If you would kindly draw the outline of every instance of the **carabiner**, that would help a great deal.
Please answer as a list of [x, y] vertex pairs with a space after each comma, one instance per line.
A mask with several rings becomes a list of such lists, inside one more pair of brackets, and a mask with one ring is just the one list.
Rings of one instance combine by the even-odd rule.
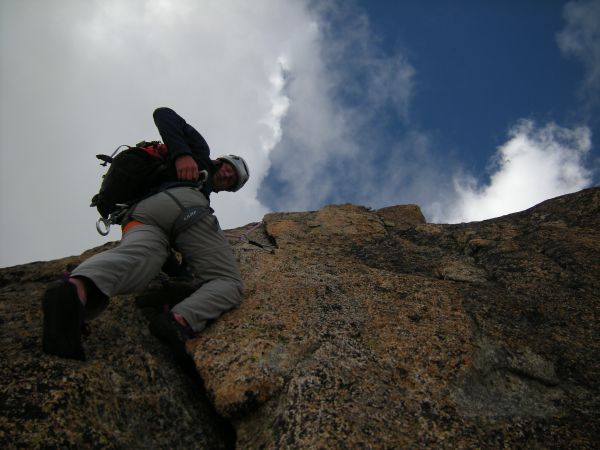
[[[110, 218], [109, 220], [107, 220], [102, 217], [101, 217], [97, 220], [96, 224], [96, 228], [99, 234], [103, 236], [108, 236], [111, 224]], [[102, 229], [102, 226], [104, 226], [104, 229]]]

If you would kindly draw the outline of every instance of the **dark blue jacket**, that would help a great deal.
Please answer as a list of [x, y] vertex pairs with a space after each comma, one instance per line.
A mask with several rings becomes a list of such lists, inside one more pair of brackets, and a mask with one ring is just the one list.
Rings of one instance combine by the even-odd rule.
[[[208, 179], [201, 190], [205, 195], [208, 198], [212, 189], [212, 175], [216, 172], [217, 168], [210, 158], [210, 149], [202, 135], [173, 110], [165, 107], [161, 107], [156, 109], [153, 114], [154, 121], [159, 132], [163, 142], [167, 147], [170, 158], [173, 166], [176, 159], [181, 156], [186, 155], [191, 155], [198, 165], [200, 171], [204, 170], [208, 171]], [[194, 184], [189, 182], [173, 182], [168, 184], [168, 187], [183, 186], [188, 186]]]

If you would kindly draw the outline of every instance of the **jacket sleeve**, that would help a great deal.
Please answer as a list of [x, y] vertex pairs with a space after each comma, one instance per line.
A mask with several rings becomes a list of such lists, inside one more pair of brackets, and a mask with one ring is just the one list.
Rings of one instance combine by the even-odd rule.
[[190, 125], [180, 116], [176, 112], [169, 108], [161, 107], [154, 111], [153, 118], [162, 139], [168, 150], [172, 161], [183, 155], [192, 155], [202, 170], [212, 168], [209, 146], [199, 132]]

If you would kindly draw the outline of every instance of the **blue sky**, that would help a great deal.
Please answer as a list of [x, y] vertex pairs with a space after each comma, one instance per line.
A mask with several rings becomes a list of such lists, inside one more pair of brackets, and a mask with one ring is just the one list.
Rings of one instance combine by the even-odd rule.
[[[336, 101], [343, 108], [364, 116], [360, 131], [350, 139], [361, 147], [360, 153], [370, 153], [374, 170], [351, 174], [357, 181], [351, 186], [339, 185], [314, 203], [301, 203], [304, 208], [318, 207], [323, 202], [353, 201], [378, 207], [396, 202], [414, 202], [420, 204], [431, 221], [453, 221], [483, 219], [532, 206], [545, 195], [536, 192], [530, 202], [514, 205], [505, 198], [506, 209], [484, 212], [480, 216], [455, 217], [432, 205], [451, 189], [458, 173], [471, 177], [476, 185], [473, 189], [479, 192], [491, 183], [490, 177], [497, 172], [497, 150], [509, 140], [510, 132], [523, 121], [531, 121], [534, 130], [553, 124], [571, 130], [586, 126], [593, 137], [598, 128], [597, 90], [583, 88], [587, 68], [579, 59], [560, 50], [557, 37], [566, 27], [566, 1], [528, 1], [452, 2], [431, 0], [392, 2], [362, 1], [340, 14], [339, 9], [329, 16], [328, 38], [334, 41], [360, 40], [369, 50], [357, 49], [357, 45], [342, 50], [342, 59], [331, 58], [343, 81], [334, 87]], [[411, 74], [405, 82], [407, 93], [402, 103], [382, 100], [374, 104], [363, 97], [369, 90], [374, 67], [398, 72], [410, 70]], [[367, 199], [354, 190], [380, 181], [382, 166], [395, 164], [410, 168], [405, 171], [398, 167], [398, 177], [404, 177], [405, 182], [398, 181], [395, 195], [380, 196], [371, 192]], [[260, 192], [267, 205], [282, 208], [280, 192], [287, 186], [279, 171], [273, 170]], [[597, 184], [599, 151], [593, 145], [579, 163], [590, 170], [587, 184]], [[277, 151], [287, 154], [300, 150], [284, 137]], [[594, 11], [598, 19], [598, 2], [570, 2], [576, 6]], [[420, 186], [412, 177], [429, 179], [428, 186]], [[389, 84], [402, 79], [402, 75], [390, 76]], [[363, 61], [368, 57], [377, 59], [378, 64]], [[532, 182], [536, 179], [535, 167], [531, 167]], [[394, 59], [399, 60], [396, 68], [391, 68]], [[339, 181], [344, 174], [334, 172]], [[355, 168], [363, 164], [355, 159]], [[375, 107], [377, 113], [368, 117]]]
[[[390, 15], [381, 3], [365, 2], [374, 32], [383, 37], [382, 47], [389, 52], [400, 46], [406, 47], [418, 74], [413, 113], [415, 121], [425, 129], [437, 131], [442, 144], [458, 151], [461, 160], [475, 171], [481, 173], [492, 149], [504, 142], [507, 126], [517, 118], [527, 117], [539, 121], [553, 120], [564, 123], [577, 107], [576, 93], [582, 77], [582, 68], [578, 63], [566, 60], [560, 53], [554, 37], [564, 26], [562, 18], [562, 2], [544, 0], [528, 2], [515, 1], [467, 2], [463, 5], [448, 1], [402, 2], [403, 8]], [[486, 147], [489, 152], [478, 150]]]
[[[382, 2], [360, 2], [367, 12], [374, 34], [381, 37], [382, 51], [391, 52], [405, 48], [418, 72], [412, 113], [415, 122], [437, 135], [441, 145], [457, 153], [464, 166], [483, 177], [490, 152], [505, 141], [507, 127], [518, 118], [529, 118], [541, 123], [549, 121], [570, 125], [584, 119], [577, 96], [584, 75], [582, 64], [563, 57], [556, 43], [556, 35], [564, 28], [563, 9], [567, 2], [547, 0], [521, 1], [476, 1], [454, 2], [429, 0], [425, 1]], [[388, 5], [396, 3], [393, 9]]]
[[[150, 117], [155, 106], [171, 106], [203, 134], [215, 155], [237, 152], [250, 162], [251, 179], [241, 192], [214, 195], [211, 202], [224, 229], [259, 221], [267, 212], [314, 210], [330, 203], [353, 203], [375, 208], [406, 203], [419, 204], [429, 222], [452, 223], [486, 219], [526, 209], [546, 199], [598, 184], [600, 164], [598, 145], [600, 86], [600, 0], [440, 1], [229, 0], [223, 3], [193, 0], [5, 0], [0, 3], [0, 217], [1, 266], [76, 254], [107, 241], [95, 232], [96, 212], [87, 206], [103, 174], [93, 155], [110, 152], [118, 145], [159, 138]], [[118, 240], [119, 232], [114, 229], [107, 239]]]

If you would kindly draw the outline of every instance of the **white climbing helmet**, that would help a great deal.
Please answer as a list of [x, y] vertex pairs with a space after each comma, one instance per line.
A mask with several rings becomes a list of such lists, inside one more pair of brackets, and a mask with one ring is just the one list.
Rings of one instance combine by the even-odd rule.
[[235, 192], [242, 188], [249, 178], [249, 171], [248, 166], [246, 162], [242, 157], [235, 155], [224, 155], [217, 158], [218, 160], [225, 161], [231, 164], [234, 168], [236, 172], [237, 176], [237, 184], [229, 191]]

